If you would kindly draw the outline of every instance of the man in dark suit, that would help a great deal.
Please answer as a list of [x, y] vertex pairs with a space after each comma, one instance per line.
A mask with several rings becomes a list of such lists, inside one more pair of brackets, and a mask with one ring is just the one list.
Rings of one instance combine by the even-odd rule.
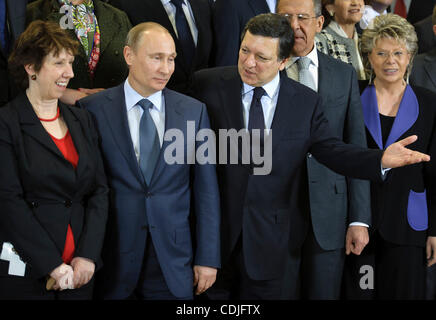
[[418, 40], [418, 54], [425, 53], [436, 47], [436, 37], [433, 28], [433, 23], [432, 14], [426, 18], [414, 24], [415, 30], [417, 34]]
[[[229, 147], [220, 139], [220, 164], [217, 168], [222, 210], [221, 230], [221, 255], [223, 268], [219, 271], [217, 283], [206, 293], [213, 299], [282, 299], [283, 295], [283, 278], [290, 255], [295, 263], [299, 263], [299, 252], [308, 228], [307, 205], [308, 198], [305, 160], [308, 152], [312, 153], [320, 162], [339, 173], [360, 178], [381, 179], [380, 160], [384, 168], [405, 164], [403, 155], [409, 151], [397, 144], [398, 156], [391, 157], [393, 149], [384, 151], [370, 150], [346, 144], [331, 134], [327, 119], [323, 116], [320, 97], [312, 90], [279, 73], [286, 66], [294, 41], [293, 33], [287, 18], [273, 14], [262, 14], [251, 19], [245, 28], [237, 65], [200, 71], [193, 76], [196, 96], [207, 105], [212, 128], [221, 134], [223, 129], [234, 132], [238, 130], [243, 138], [246, 127], [253, 136], [252, 161], [247, 165], [247, 148], [239, 148], [240, 159], [236, 164], [231, 160], [223, 161], [222, 153]], [[266, 150], [265, 155], [271, 165], [271, 172], [266, 175], [256, 174], [257, 164], [254, 160], [259, 148]], [[293, 285], [299, 281], [296, 273], [291, 282], [285, 285]], [[420, 162], [420, 154], [413, 152], [412, 158]], [[268, 131], [259, 139], [257, 130]], [[229, 150], [234, 150], [236, 140], [232, 140]], [[411, 136], [403, 144], [415, 140]], [[395, 157], [400, 161], [395, 163], [391, 162]]]
[[[309, 204], [306, 216], [309, 221], [309, 229], [302, 248], [301, 279], [301, 297], [307, 299], [339, 299], [344, 262], [346, 253], [360, 254], [369, 239], [367, 230], [370, 223], [370, 198], [368, 181], [349, 179], [335, 173], [318, 162], [312, 155], [308, 154], [306, 158], [309, 194]], [[366, 141], [362, 110], [356, 74], [352, 67], [342, 62], [327, 56], [316, 50], [315, 42], [315, 33], [321, 31], [324, 19], [321, 13], [321, 0], [278, 0], [277, 9], [278, 14], [287, 14], [292, 28], [296, 37], [291, 56], [286, 68], [288, 76], [318, 92], [322, 98], [323, 111], [335, 135], [341, 138], [344, 142], [366, 147]], [[307, 70], [303, 67], [307, 60]], [[314, 18], [304, 20], [305, 16]]]
[[[412, 71], [410, 78], [410, 82], [414, 85], [423, 87], [435, 92], [436, 92], [436, 45], [434, 45], [430, 51], [426, 53], [420, 54], [414, 59]], [[432, 28], [433, 36], [436, 36], [436, 6], [435, 6], [432, 17]]]
[[241, 41], [240, 35], [244, 29], [247, 22], [254, 16], [264, 13], [275, 12], [276, 0], [216, 0], [213, 10], [214, 49], [212, 55], [215, 66], [225, 66], [236, 65], [238, 61], [238, 54]]
[[27, 0], [0, 0], [0, 80], [0, 106], [2, 106], [18, 94], [18, 89], [8, 74], [7, 62], [9, 54], [15, 41], [24, 30], [25, 26], [26, 8]]
[[[108, 2], [126, 12], [132, 24], [135, 25], [142, 22], [155, 22], [160, 24], [168, 30], [175, 41], [177, 54], [175, 71], [168, 84], [167, 87], [173, 90], [183, 93], [187, 93], [191, 76], [194, 71], [208, 67], [212, 45], [211, 5], [207, 0], [112, 0]], [[179, 8], [179, 3], [183, 10], [183, 15]]]
[[[132, 297], [143, 299], [193, 299], [193, 284], [197, 286], [196, 293], [201, 294], [214, 283], [217, 270], [220, 265], [219, 198], [215, 166], [208, 163], [202, 165], [193, 160], [199, 145], [195, 138], [199, 130], [210, 128], [206, 107], [196, 100], [165, 88], [166, 84], [174, 71], [174, 62], [176, 54], [174, 42], [169, 32], [158, 24], [149, 22], [137, 25], [129, 32], [124, 55], [130, 74], [124, 84], [93, 95], [79, 101], [78, 105], [90, 111], [94, 116], [101, 139], [101, 147], [109, 182], [112, 192], [108, 225], [103, 255], [105, 263], [97, 290], [107, 299], [122, 299]], [[196, 224], [192, 233], [196, 240], [192, 247], [189, 216], [191, 209], [195, 212]], [[171, 161], [175, 146], [176, 163]], [[186, 141], [177, 139], [178, 135], [187, 137]], [[190, 122], [194, 128], [188, 130]]]
[[418, 0], [411, 0], [411, 1], [407, 14], [407, 20], [411, 23], [413, 24], [425, 18], [432, 13], [433, 8], [436, 4], [436, 0], [424, 0], [426, 1]]

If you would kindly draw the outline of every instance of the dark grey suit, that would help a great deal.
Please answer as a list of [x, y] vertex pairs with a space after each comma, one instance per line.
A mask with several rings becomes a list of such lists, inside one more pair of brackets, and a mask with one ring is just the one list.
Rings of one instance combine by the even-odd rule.
[[416, 57], [413, 64], [412, 75], [411, 73], [410, 80], [411, 84], [423, 87], [435, 92], [436, 92], [436, 48], [427, 53], [421, 54]]
[[[311, 219], [308, 236], [305, 240], [301, 257], [301, 293], [303, 298], [314, 299], [338, 299], [340, 295], [340, 288], [345, 256], [345, 235], [349, 224], [353, 222], [360, 222], [369, 225], [371, 216], [370, 205], [369, 182], [361, 180], [347, 178], [334, 172], [318, 162], [312, 155], [308, 154], [306, 158], [310, 207], [307, 207], [307, 214]], [[322, 98], [323, 111], [334, 134], [345, 142], [366, 147], [366, 137], [356, 73], [351, 66], [318, 52], [318, 93]]]
[[253, 17], [259, 14], [270, 12], [266, 0], [216, 0], [213, 11], [214, 52], [213, 60], [216, 66], [223, 66], [236, 65], [238, 60], [238, 54], [240, 46], [240, 36], [247, 22]]
[[436, 47], [436, 38], [434, 34], [433, 29], [432, 17], [430, 16], [414, 24], [415, 30], [417, 34], [418, 38], [418, 52], [419, 54], [427, 52]]

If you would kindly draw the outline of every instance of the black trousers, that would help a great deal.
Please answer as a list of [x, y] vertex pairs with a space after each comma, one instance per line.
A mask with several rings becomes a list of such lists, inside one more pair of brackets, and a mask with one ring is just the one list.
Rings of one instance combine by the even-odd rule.
[[94, 283], [94, 278], [91, 279], [89, 283], [77, 289], [69, 289], [61, 291], [46, 291], [46, 279], [34, 279], [12, 276], [6, 276], [4, 277], [0, 277], [0, 300], [91, 300], [92, 298]]
[[343, 296], [345, 299], [362, 300], [368, 300], [372, 299], [381, 300], [422, 300], [425, 298], [426, 286], [426, 263], [425, 248], [414, 246], [404, 246], [391, 243], [383, 239], [376, 231], [371, 237], [369, 243], [360, 256], [347, 256], [346, 260], [343, 283]]
[[222, 269], [218, 270], [217, 279], [214, 285], [205, 292], [208, 299], [213, 300], [278, 300], [283, 299], [283, 277], [269, 280], [252, 280], [247, 273], [243, 254], [241, 237], [240, 237], [228, 262], [224, 265]]

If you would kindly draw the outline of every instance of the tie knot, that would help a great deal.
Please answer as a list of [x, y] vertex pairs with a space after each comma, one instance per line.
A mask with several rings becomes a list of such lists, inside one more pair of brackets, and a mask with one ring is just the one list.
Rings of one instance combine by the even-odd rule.
[[171, 1], [176, 8], [181, 8], [183, 3], [184, 3], [184, 0], [171, 0]]
[[253, 99], [259, 99], [257, 100], [261, 99], [263, 95], [265, 95], [266, 92], [265, 91], [263, 88], [264, 87], [256, 87], [254, 88]]
[[306, 57], [300, 57], [297, 61], [297, 63], [299, 70], [306, 70], [308, 69], [311, 62], [310, 58]]
[[152, 108], [153, 107], [153, 103], [147, 99], [144, 99], [140, 100], [137, 104], [145, 111]]

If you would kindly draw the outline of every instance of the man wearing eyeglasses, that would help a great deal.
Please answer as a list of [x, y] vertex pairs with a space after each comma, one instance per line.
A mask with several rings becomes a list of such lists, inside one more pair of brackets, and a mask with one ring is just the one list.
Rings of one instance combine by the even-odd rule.
[[[351, 253], [359, 255], [368, 242], [368, 227], [370, 223], [370, 200], [369, 185], [367, 181], [352, 179], [337, 174], [321, 164], [309, 153], [306, 158], [310, 206], [306, 208], [307, 213], [306, 217], [309, 228], [301, 248], [301, 262], [290, 258], [286, 279], [290, 282], [299, 273], [301, 281], [301, 292], [287, 292], [288, 297], [300, 296], [306, 299], [339, 299], [342, 275], [344, 267], [345, 255]], [[295, 41], [292, 51], [292, 55], [287, 64], [286, 71], [289, 77], [309, 87], [321, 95], [323, 110], [331, 128], [344, 142], [366, 147], [366, 139], [356, 73], [352, 67], [340, 61], [327, 56], [316, 50], [315, 41], [315, 34], [321, 31], [324, 19], [321, 13], [321, 0], [277, 0], [277, 13], [287, 16], [295, 35]], [[296, 286], [286, 286], [291, 289]]]

